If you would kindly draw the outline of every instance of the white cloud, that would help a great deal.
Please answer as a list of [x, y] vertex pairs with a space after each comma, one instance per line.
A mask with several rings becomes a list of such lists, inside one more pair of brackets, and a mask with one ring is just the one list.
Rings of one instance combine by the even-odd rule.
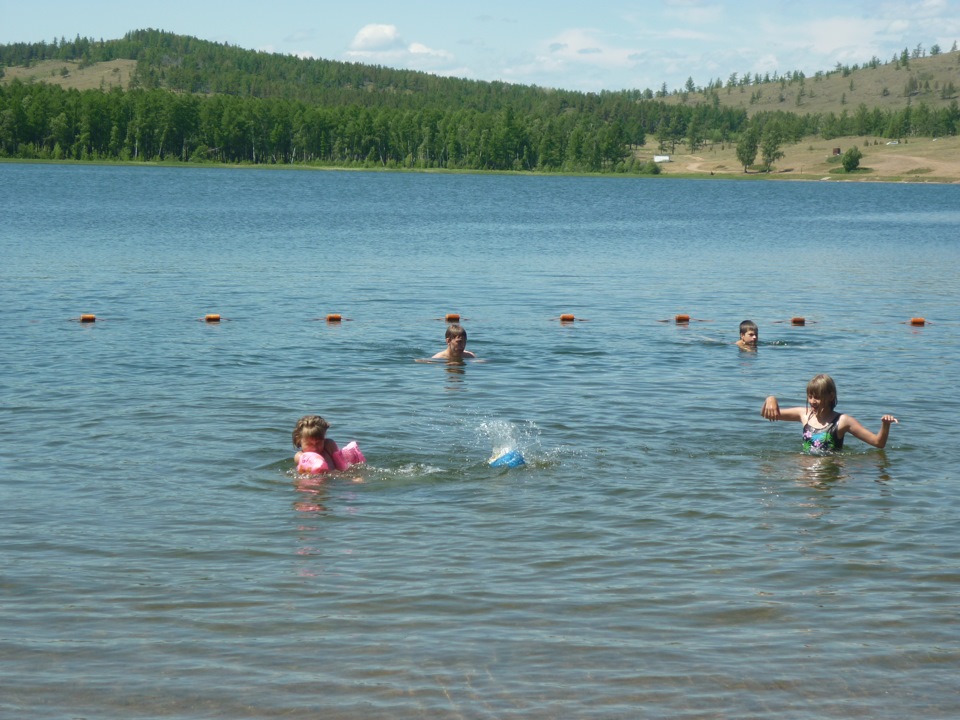
[[344, 53], [345, 58], [358, 62], [425, 71], [443, 75], [466, 74], [463, 67], [454, 67], [455, 56], [446, 50], [432, 48], [421, 42], [405, 42], [396, 26], [384, 24], [368, 24], [359, 30], [350, 45], [351, 49]]
[[358, 31], [350, 45], [352, 50], [360, 52], [376, 52], [389, 50], [404, 45], [396, 26], [384, 24], [368, 24]]
[[410, 44], [407, 50], [411, 55], [420, 56], [426, 56], [445, 59], [453, 59], [453, 55], [445, 50], [438, 50], [430, 48], [420, 43], [414, 43]]

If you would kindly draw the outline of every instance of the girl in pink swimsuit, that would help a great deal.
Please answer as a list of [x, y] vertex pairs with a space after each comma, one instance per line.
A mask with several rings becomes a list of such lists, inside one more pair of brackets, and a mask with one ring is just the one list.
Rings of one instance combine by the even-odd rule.
[[326, 439], [326, 432], [330, 425], [321, 417], [314, 414], [300, 418], [292, 434], [293, 444], [298, 450], [294, 458], [299, 473], [317, 474], [329, 472], [333, 470], [345, 470], [355, 464], [364, 463], [365, 459], [356, 442], [352, 441], [342, 449], [331, 439]]

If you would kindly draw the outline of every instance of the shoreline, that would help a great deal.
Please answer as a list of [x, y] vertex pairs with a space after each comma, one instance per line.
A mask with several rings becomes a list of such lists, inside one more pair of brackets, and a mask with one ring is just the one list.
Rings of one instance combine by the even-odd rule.
[[[736, 162], [733, 148], [707, 150], [712, 158], [684, 153], [672, 155], [670, 161], [660, 164], [660, 174], [645, 174], [610, 172], [521, 171], [435, 168], [359, 167], [308, 164], [200, 163], [177, 161], [91, 160], [0, 157], [0, 164], [32, 164], [184, 168], [207, 168], [245, 170], [274, 170], [448, 174], [509, 175], [531, 177], [602, 177], [632, 179], [678, 179], [792, 182], [866, 182], [870, 183], [950, 185], [960, 184], [960, 138], [943, 138], [935, 154], [908, 155], [880, 154], [873, 147], [863, 154], [868, 164], [851, 174], [838, 169], [833, 155], [799, 163], [799, 172], [793, 167], [774, 168], [769, 172], [755, 171], [745, 172], [740, 168], [732, 169], [730, 161]], [[785, 148], [784, 166], [798, 153], [799, 144]], [[650, 154], [647, 150], [637, 153], [638, 159]], [[807, 154], [818, 149], [809, 144]]]

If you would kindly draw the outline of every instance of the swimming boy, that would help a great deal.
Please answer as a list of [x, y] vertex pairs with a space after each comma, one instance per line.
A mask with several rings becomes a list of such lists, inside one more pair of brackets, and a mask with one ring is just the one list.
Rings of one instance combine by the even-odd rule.
[[460, 325], [455, 323], [448, 326], [445, 333], [446, 349], [435, 354], [431, 359], [443, 359], [456, 362], [460, 362], [465, 358], [476, 358], [476, 355], [472, 352], [465, 350], [467, 339], [467, 334], [464, 328]]
[[759, 331], [756, 323], [751, 320], [745, 320], [741, 322], [739, 327], [740, 337], [736, 344], [741, 350], [754, 351], [757, 349]]

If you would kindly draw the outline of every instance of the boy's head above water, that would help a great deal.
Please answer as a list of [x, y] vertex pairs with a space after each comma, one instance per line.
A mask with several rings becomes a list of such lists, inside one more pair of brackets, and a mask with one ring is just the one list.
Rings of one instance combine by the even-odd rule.
[[756, 348], [758, 342], [759, 332], [757, 324], [751, 320], [745, 320], [740, 323], [739, 329], [740, 335], [740, 339], [737, 344], [740, 348]]
[[435, 358], [451, 360], [458, 362], [465, 358], [475, 358], [474, 353], [465, 350], [467, 339], [467, 335], [466, 330], [459, 324], [453, 323], [447, 326], [445, 333], [446, 349], [433, 356]]

